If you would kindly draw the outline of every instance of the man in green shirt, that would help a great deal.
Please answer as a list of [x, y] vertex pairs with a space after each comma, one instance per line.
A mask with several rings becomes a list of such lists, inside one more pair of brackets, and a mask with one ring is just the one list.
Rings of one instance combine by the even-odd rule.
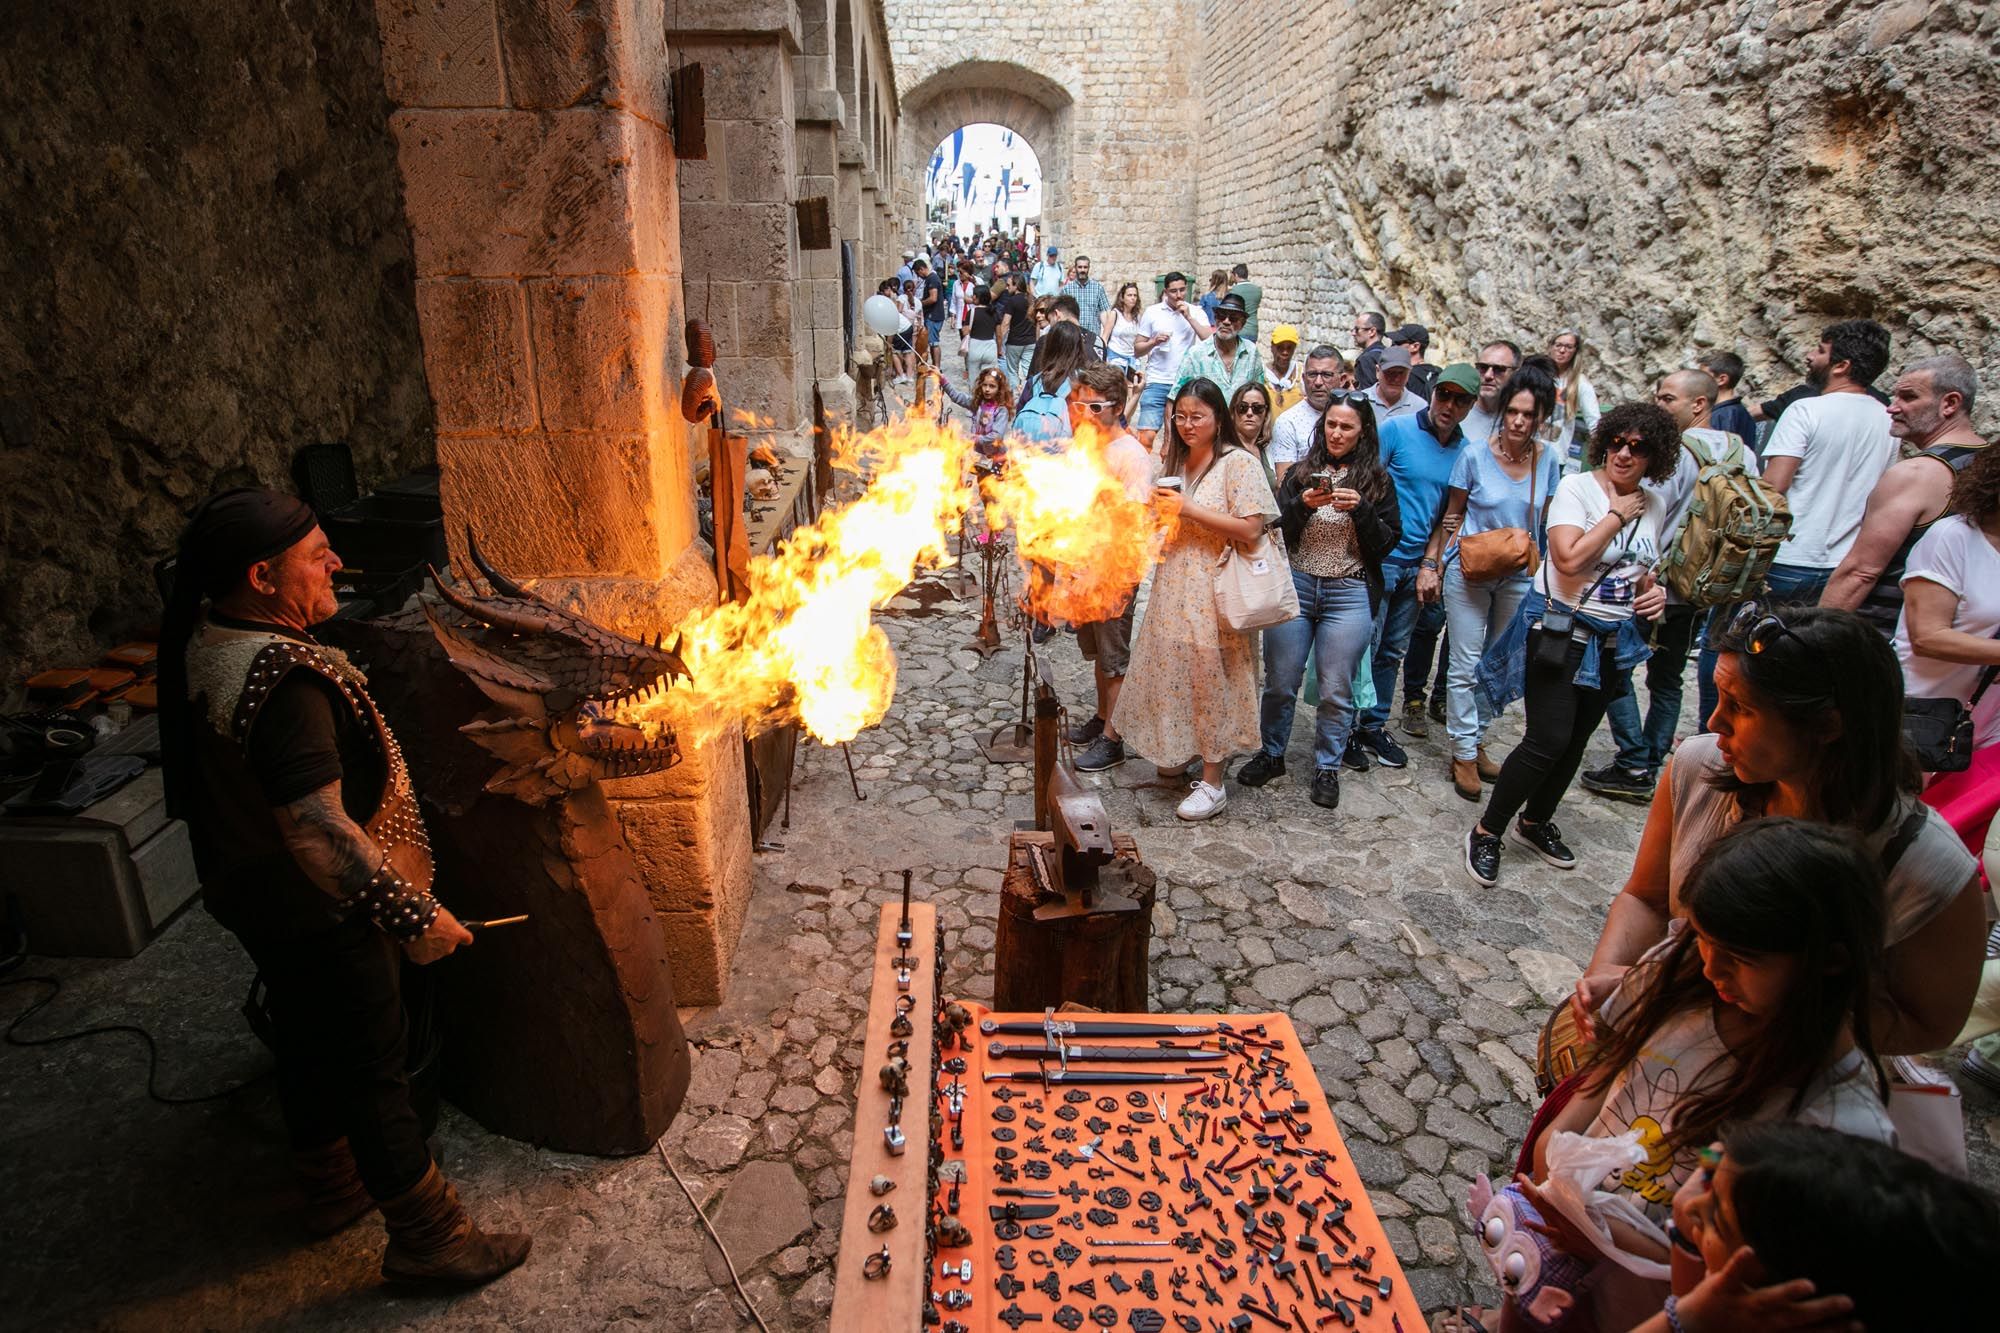
[[1212, 336], [1196, 344], [1183, 358], [1174, 383], [1173, 393], [1177, 394], [1181, 386], [1198, 377], [1207, 377], [1219, 386], [1226, 400], [1232, 401], [1236, 390], [1245, 383], [1266, 381], [1260, 349], [1242, 334], [1247, 315], [1245, 304], [1233, 289], [1216, 303]]
[[1246, 264], [1238, 263], [1232, 267], [1233, 281], [1230, 292], [1242, 298], [1247, 312], [1245, 325], [1242, 334], [1244, 339], [1254, 345], [1259, 338], [1258, 313], [1262, 296], [1261, 286], [1249, 280], [1249, 270]]

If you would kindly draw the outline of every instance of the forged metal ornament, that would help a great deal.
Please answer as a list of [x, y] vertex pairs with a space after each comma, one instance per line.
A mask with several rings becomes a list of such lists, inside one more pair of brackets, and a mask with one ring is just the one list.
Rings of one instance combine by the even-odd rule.
[[542, 805], [599, 780], [654, 774], [675, 765], [681, 757], [674, 732], [654, 727], [653, 734], [614, 719], [618, 708], [659, 695], [689, 674], [675, 647], [629, 639], [550, 603], [490, 566], [468, 527], [467, 552], [473, 571], [453, 562], [458, 588], [450, 587], [434, 567], [429, 571], [437, 600], [424, 599], [424, 614], [449, 659], [499, 710], [463, 726], [461, 732], [501, 761], [502, 769], [485, 783], [486, 791], [509, 795], [530, 805]]

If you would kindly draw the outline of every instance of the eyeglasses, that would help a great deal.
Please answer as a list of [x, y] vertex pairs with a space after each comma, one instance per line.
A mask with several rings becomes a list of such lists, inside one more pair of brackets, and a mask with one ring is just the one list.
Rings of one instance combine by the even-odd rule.
[[1071, 405], [1086, 411], [1099, 414], [1109, 411], [1117, 407], [1116, 403], [1103, 400], [1074, 400]]
[[1477, 400], [1475, 396], [1453, 387], [1434, 387], [1431, 401], [1433, 406], [1446, 405], [1468, 406]]
[[1270, 409], [1267, 405], [1254, 403], [1243, 403], [1236, 410], [1239, 415], [1268, 415]]
[[1611, 442], [1607, 450], [1607, 454], [1626, 452], [1642, 457], [1650, 457], [1653, 452], [1652, 445], [1643, 439], [1636, 437], [1621, 437]]
[[1186, 428], [1193, 425], [1212, 421], [1212, 417], [1206, 415], [1198, 416], [1182, 414], [1173, 414], [1171, 418], [1172, 423], [1178, 427]]
[[1503, 377], [1511, 373], [1516, 367], [1504, 364], [1480, 362], [1475, 364], [1475, 368], [1482, 377]]
[[1245, 316], [1234, 312], [1217, 312], [1214, 321], [1216, 325], [1227, 324], [1241, 324], [1245, 322]]

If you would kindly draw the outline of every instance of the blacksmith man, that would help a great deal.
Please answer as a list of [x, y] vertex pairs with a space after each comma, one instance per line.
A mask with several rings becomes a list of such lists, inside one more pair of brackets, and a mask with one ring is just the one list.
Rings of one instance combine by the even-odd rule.
[[400, 752], [355, 667], [309, 632], [336, 612], [332, 576], [341, 566], [308, 505], [268, 489], [238, 488], [204, 502], [182, 536], [161, 652], [163, 745], [170, 806], [191, 824], [208, 907], [254, 958], [269, 991], [281, 1105], [307, 1195], [307, 1229], [330, 1237], [379, 1206], [389, 1234], [381, 1272], [391, 1282], [469, 1286], [484, 1283], [521, 1264], [531, 1247], [526, 1234], [485, 1234], [472, 1222], [431, 1156], [410, 1094], [401, 968], [442, 959], [474, 938], [429, 892], [433, 871], [428, 842]]

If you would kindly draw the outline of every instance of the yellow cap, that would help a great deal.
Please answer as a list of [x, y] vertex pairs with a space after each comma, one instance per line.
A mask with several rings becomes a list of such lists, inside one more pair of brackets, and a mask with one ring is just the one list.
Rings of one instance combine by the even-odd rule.
[[1297, 345], [1300, 341], [1299, 331], [1295, 326], [1288, 324], [1282, 324], [1274, 327], [1271, 334], [1270, 340], [1273, 346], [1281, 342], [1289, 342]]

